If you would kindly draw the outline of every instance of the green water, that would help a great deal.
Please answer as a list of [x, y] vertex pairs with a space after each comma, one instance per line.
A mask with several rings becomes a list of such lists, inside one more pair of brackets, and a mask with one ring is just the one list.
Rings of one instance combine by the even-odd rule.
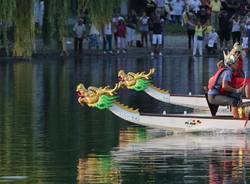
[[[146, 56], [137, 58], [126, 56], [118, 58], [114, 57], [87, 56], [82, 58], [68, 58], [64, 59], [52, 57], [37, 58], [30, 61], [18, 61], [8, 60], [0, 61], [0, 183], [8, 183], [29, 184], [38, 183], [42, 184], [107, 183], [207, 183], [211, 180], [209, 176], [211, 159], [219, 162], [225, 158], [229, 159], [222, 149], [217, 149], [213, 152], [209, 152], [214, 145], [204, 149], [198, 149], [191, 146], [178, 149], [174, 146], [167, 149], [160, 147], [149, 149], [137, 149], [162, 134], [160, 130], [153, 130], [131, 124], [118, 118], [109, 111], [102, 111], [79, 105], [75, 92], [76, 85], [82, 81], [86, 87], [91, 85], [99, 87], [108, 85], [113, 86], [117, 81], [117, 71], [122, 69], [135, 72], [148, 70], [152, 67], [156, 67], [156, 74], [152, 80], [154, 84], [162, 88], [167, 89], [174, 93], [185, 93], [202, 94], [202, 87], [212, 73], [216, 70], [216, 59], [195, 59], [185, 56], [173, 56], [152, 60]], [[125, 90], [118, 93], [121, 103], [140, 109], [144, 112], [182, 112], [185, 108], [171, 106], [157, 101], [142, 93]], [[240, 183], [249, 181], [249, 160], [248, 137], [239, 137], [241, 142], [237, 154], [232, 151], [237, 148], [231, 145], [226, 147], [234, 156], [230, 155], [231, 160], [235, 161], [236, 166], [231, 163], [233, 168], [226, 176], [232, 178], [226, 180]], [[221, 183], [225, 174], [221, 174], [216, 181]], [[219, 169], [224, 168], [219, 164], [215, 167]], [[244, 157], [244, 161], [239, 161], [239, 157]], [[234, 173], [238, 173], [237, 178]]]

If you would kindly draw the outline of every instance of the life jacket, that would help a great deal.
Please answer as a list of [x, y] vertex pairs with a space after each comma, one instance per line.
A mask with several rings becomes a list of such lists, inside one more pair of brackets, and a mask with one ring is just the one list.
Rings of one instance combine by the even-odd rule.
[[237, 71], [236, 69], [233, 73], [233, 77], [244, 77], [242, 78], [246, 77], [243, 75], [245, 75], [243, 69], [243, 60], [241, 56], [240, 56], [237, 61], [238, 65]]
[[214, 89], [214, 88], [216, 84], [218, 79], [222, 72], [223, 72], [227, 69], [224, 67], [220, 68], [209, 80], [208, 85], [208, 90], [210, 90]]
[[243, 72], [243, 60], [242, 56], [240, 56], [237, 61], [238, 65], [238, 70], [242, 70]]

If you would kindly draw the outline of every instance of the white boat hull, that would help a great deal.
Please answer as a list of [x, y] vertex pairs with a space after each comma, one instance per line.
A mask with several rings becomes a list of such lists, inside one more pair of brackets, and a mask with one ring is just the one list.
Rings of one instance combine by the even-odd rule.
[[155, 128], [160, 128], [160, 129], [177, 131], [186, 132], [193, 132], [200, 131], [198, 132], [206, 131], [204, 132], [211, 131], [216, 131], [235, 132], [239, 132], [244, 133], [248, 131], [250, 127], [248, 123], [246, 125], [246, 120], [240, 119], [234, 119], [231, 117], [216, 117], [200, 116], [178, 115], [169, 115], [145, 114], [141, 114], [139, 124], [150, 127]]
[[175, 114], [177, 115], [171, 114], [164, 115], [160, 114], [151, 114], [141, 113], [137, 110], [134, 110], [123, 105], [118, 103], [114, 103], [114, 105], [108, 109], [119, 117], [125, 120], [136, 124], [154, 128], [157, 128], [165, 130], [170, 130], [180, 132], [195, 132], [199, 131], [200, 132], [217, 131], [237, 133], [239, 132], [242, 133], [248, 132], [250, 129], [250, 122], [246, 124], [246, 120], [242, 119], [234, 119], [229, 116], [219, 116], [217, 117], [205, 116], [206, 113], [198, 115], [191, 114], [182, 114], [184, 115]]
[[205, 95], [174, 95], [169, 93], [168, 91], [158, 88], [151, 84], [148, 88], [145, 89], [145, 93], [158, 100], [163, 102], [172, 104], [177, 105], [184, 106], [196, 109], [205, 110], [203, 109], [208, 109], [207, 101], [206, 100]]
[[[167, 103], [175, 105], [183, 106], [195, 109], [195, 110], [204, 111], [209, 111], [209, 109], [207, 101], [205, 97], [205, 95], [184, 95], [170, 94], [168, 91], [164, 90], [158, 88], [153, 85], [150, 85], [145, 91], [147, 94], [156, 99], [165, 103]], [[220, 106], [218, 110], [218, 113], [221, 114], [228, 114], [229, 112], [228, 107], [224, 106]], [[243, 99], [243, 102], [249, 102], [249, 99]]]

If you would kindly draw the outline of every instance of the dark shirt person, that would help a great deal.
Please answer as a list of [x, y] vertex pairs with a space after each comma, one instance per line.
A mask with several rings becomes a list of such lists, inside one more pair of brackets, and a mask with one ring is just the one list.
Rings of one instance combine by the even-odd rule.
[[231, 23], [230, 18], [231, 18], [227, 11], [223, 10], [225, 11], [222, 11], [219, 17], [219, 33], [220, 43], [220, 47], [223, 48], [223, 44], [225, 41], [225, 47], [227, 47], [230, 40], [231, 34], [230, 36], [231, 32]]

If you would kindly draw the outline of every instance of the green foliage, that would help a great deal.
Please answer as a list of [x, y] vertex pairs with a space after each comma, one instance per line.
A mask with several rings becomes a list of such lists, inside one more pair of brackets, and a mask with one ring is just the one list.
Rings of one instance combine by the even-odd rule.
[[114, 10], [117, 9], [123, 0], [78, 0], [79, 2], [79, 9], [84, 9], [82, 10], [88, 9], [91, 18], [91, 22], [99, 28], [103, 27], [109, 20], [111, 20]]
[[5, 21], [3, 22], [11, 23], [13, 19], [13, 13], [15, 9], [16, 5], [16, 4], [15, 0], [0, 0], [0, 21]]
[[55, 7], [55, 0], [44, 0], [44, 15], [43, 20], [42, 35], [43, 41], [45, 46], [49, 46], [51, 40], [52, 34], [54, 27], [53, 25], [54, 19], [53, 11]]
[[55, 2], [56, 7], [55, 10], [55, 16], [54, 14], [55, 20], [55, 30], [57, 34], [56, 35], [58, 46], [61, 51], [66, 51], [65, 38], [67, 35], [67, 30], [66, 28], [67, 20], [69, 13], [69, 4], [68, 0], [54, 0]]
[[34, 1], [32, 0], [16, 0], [16, 7], [14, 14], [14, 27], [15, 31], [14, 36], [14, 47], [13, 54], [14, 56], [31, 57], [35, 39], [35, 31], [34, 10]]
[[[0, 21], [4, 23], [1, 29], [3, 39], [2, 41], [7, 48], [7, 28], [13, 25], [14, 31], [14, 42], [13, 55], [16, 56], [27, 57], [31, 57], [33, 51], [35, 47], [35, 25], [34, 4], [35, 0], [0, 0]], [[44, 0], [44, 15], [42, 33], [43, 40], [45, 45], [49, 45], [51, 37], [54, 33], [60, 50], [65, 51], [66, 50], [65, 39], [67, 35], [67, 29], [70, 6], [71, 0]], [[79, 9], [88, 9], [90, 14], [91, 20], [99, 29], [103, 27], [111, 18], [114, 10], [118, 8], [122, 1], [127, 1], [125, 0], [78, 0]]]
[[4, 0], [0, 0], [0, 22], [4, 23], [2, 24], [4, 25], [0, 26], [0, 35], [2, 32], [2, 40], [3, 46], [6, 50], [8, 49], [8, 45], [7, 30], [8, 25], [11, 25], [13, 21], [13, 13], [16, 6], [15, 5], [15, 0], [7, 0], [9, 1]]

